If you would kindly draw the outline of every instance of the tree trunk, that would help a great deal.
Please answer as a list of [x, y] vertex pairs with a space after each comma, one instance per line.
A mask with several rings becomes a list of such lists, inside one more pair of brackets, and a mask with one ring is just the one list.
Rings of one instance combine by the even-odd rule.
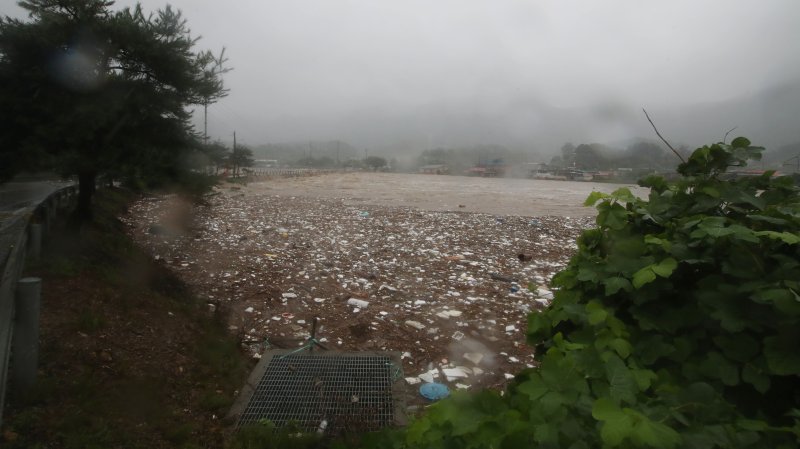
[[81, 172], [78, 177], [79, 183], [79, 190], [78, 203], [76, 212], [79, 219], [88, 220], [92, 219], [92, 208], [91, 206], [93, 194], [95, 193], [96, 172]]

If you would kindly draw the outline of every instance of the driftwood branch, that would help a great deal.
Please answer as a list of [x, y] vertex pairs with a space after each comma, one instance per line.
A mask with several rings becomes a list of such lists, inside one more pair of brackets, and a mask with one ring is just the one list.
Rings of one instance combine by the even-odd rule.
[[729, 130], [724, 134], [723, 141], [721, 142], [726, 143], [727, 137], [731, 132], [738, 128], [738, 126], [735, 126]]
[[686, 162], [679, 152], [672, 147], [672, 145], [662, 136], [649, 116], [646, 110], [643, 107], [643, 112], [653, 128], [658, 137], [665, 143], [680, 160], [684, 163]]

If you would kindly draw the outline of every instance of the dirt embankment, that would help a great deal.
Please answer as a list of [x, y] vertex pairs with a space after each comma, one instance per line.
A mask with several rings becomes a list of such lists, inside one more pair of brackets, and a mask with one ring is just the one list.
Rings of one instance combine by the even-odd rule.
[[222, 447], [228, 426], [221, 421], [252, 365], [239, 351], [239, 343], [228, 334], [226, 325], [208, 314], [205, 303], [198, 303], [179, 279], [140, 250], [124, 233], [124, 226], [115, 218], [133, 197], [117, 191], [103, 190], [96, 201], [96, 224], [84, 226], [80, 231], [55, 225], [46, 242], [42, 261], [29, 267], [27, 274], [43, 278], [40, 336], [40, 368], [36, 388], [24, 394], [14, 391], [5, 414], [0, 447], [6, 448], [55, 447], [63, 448], [110, 447], [140, 448]]

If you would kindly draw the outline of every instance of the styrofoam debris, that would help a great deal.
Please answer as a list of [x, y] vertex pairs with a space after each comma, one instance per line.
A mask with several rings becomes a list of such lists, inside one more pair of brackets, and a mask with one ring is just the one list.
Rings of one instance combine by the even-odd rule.
[[480, 364], [484, 357], [484, 354], [475, 352], [472, 352], [468, 353], [464, 353], [463, 356], [465, 359], [471, 362], [476, 365]]
[[419, 330], [425, 329], [427, 327], [418, 321], [408, 320], [404, 322], [407, 325], [415, 328]]
[[362, 308], [366, 308], [369, 306], [369, 302], [367, 301], [355, 298], [351, 298], [347, 300], [347, 304], [355, 307]]
[[419, 375], [418, 378], [425, 382], [430, 383], [434, 382], [434, 380], [439, 378], [439, 374], [438, 370], [434, 369], [433, 369]]

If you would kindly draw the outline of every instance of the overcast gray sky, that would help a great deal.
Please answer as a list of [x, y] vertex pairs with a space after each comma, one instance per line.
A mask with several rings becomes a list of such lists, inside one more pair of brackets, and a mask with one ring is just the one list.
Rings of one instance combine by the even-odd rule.
[[[231, 95], [210, 108], [210, 135], [228, 140], [234, 129], [248, 143], [319, 139], [344, 139], [363, 146], [422, 146], [494, 143], [533, 147], [545, 151], [564, 141], [610, 141], [653, 136], [639, 110], [643, 106], [668, 127], [704, 129], [705, 124], [680, 122], [681, 112], [702, 105], [719, 105], [759, 96], [777, 86], [796, 86], [800, 77], [800, 1], [794, 0], [739, 1], [723, 0], [686, 0], [652, 1], [630, 0], [581, 1], [443, 0], [173, 0], [168, 3], [183, 11], [202, 48], [217, 50], [225, 46], [233, 70], [225, 77]], [[770, 124], [769, 111], [759, 111], [755, 118], [744, 111], [719, 123], [709, 121], [708, 136], [718, 140], [727, 125], [745, 127], [754, 120]], [[678, 140], [702, 139], [707, 136], [680, 129], [667, 130]], [[775, 143], [800, 141], [790, 125]], [[168, 2], [161, 0], [143, 0], [146, 11], [161, 8]], [[114, 8], [133, 5], [133, 1], [119, 0]], [[19, 15], [15, 6], [6, 13]]]

